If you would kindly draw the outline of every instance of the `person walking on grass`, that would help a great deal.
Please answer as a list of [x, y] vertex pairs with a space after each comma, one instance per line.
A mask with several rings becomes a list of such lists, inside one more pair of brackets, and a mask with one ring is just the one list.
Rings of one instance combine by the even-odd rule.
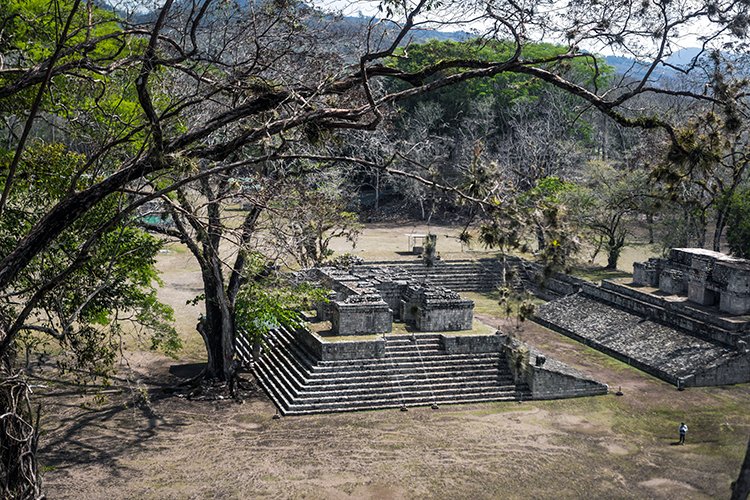
[[685, 438], [688, 430], [688, 426], [683, 422], [682, 422], [679, 427], [679, 444], [684, 445], [685, 443]]

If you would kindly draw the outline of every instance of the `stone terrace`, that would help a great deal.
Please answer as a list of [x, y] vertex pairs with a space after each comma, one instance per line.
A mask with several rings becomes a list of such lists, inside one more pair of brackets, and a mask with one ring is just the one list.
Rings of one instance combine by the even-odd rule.
[[266, 346], [252, 365], [256, 378], [283, 414], [288, 415], [365, 410], [502, 400], [532, 399], [526, 384], [517, 384], [499, 347], [492, 350], [479, 349], [457, 350], [446, 349], [440, 335], [390, 336], [386, 340], [331, 343], [317, 346], [319, 353], [310, 342], [310, 332], [292, 332], [282, 328], [271, 333], [266, 340]]
[[[385, 269], [409, 277], [418, 281], [460, 292], [487, 292], [495, 290], [501, 284], [503, 264], [501, 259], [484, 258], [473, 260], [438, 260], [433, 266], [427, 267], [421, 260], [407, 261], [373, 261], [356, 267], [361, 270], [368, 269], [372, 270]], [[522, 291], [526, 285], [524, 278], [526, 274], [524, 267], [525, 262], [518, 258], [508, 256], [506, 260], [508, 271], [507, 277], [512, 287]]]
[[607, 386], [591, 379], [563, 364], [546, 358], [534, 350], [535, 356], [518, 359], [514, 353], [519, 352], [517, 342], [501, 334], [460, 336], [437, 334], [393, 335], [366, 340], [327, 342], [312, 332], [304, 330], [294, 332], [281, 328], [267, 335], [264, 346], [250, 365], [258, 381], [283, 414], [290, 415], [481, 402], [565, 398], [607, 394]]
[[[294, 332], [281, 328], [269, 333], [262, 345], [253, 346], [240, 334], [237, 343], [237, 353], [242, 362], [251, 368], [260, 384], [282, 413], [288, 415], [487, 401], [563, 398], [607, 394], [607, 386], [596, 381], [527, 347], [523, 347], [499, 332], [489, 335], [472, 332], [473, 302], [443, 287], [448, 285], [461, 290], [492, 290], [502, 279], [502, 263], [494, 260], [480, 261], [441, 262], [434, 266], [356, 265], [349, 271], [330, 268], [316, 269], [316, 277], [333, 290], [331, 307], [318, 307], [318, 321], [330, 321], [333, 335], [324, 337], [304, 328]], [[412, 326], [411, 334], [389, 334], [391, 315]], [[519, 284], [526, 271], [514, 268], [514, 278]], [[520, 259], [511, 259], [512, 265], [522, 266]]]
[[537, 319], [541, 324], [598, 349], [678, 386], [711, 385], [746, 382], [750, 373], [750, 366], [747, 356], [730, 347], [704, 340], [665, 325], [608, 305], [583, 294], [574, 294], [541, 306], [537, 312]]

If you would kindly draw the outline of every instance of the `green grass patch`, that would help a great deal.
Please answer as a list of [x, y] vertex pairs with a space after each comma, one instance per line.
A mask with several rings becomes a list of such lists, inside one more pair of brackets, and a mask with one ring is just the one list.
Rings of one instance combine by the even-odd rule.
[[534, 406], [524, 403], [520, 404], [504, 401], [500, 402], [484, 403], [483, 408], [464, 412], [456, 412], [456, 414], [461, 415], [461, 414], [482, 417], [496, 414], [515, 413], [526, 413], [534, 410]]
[[570, 274], [576, 277], [582, 278], [594, 282], [599, 282], [605, 279], [612, 279], [632, 277], [632, 274], [618, 269], [608, 269], [600, 267], [574, 267]]
[[[486, 315], [500, 319], [504, 319], [506, 311], [504, 306], [499, 305], [500, 295], [498, 291], [486, 292], [488, 293], [467, 292], [461, 293], [462, 297], [474, 301], [474, 313]], [[511, 312], [509, 318], [514, 318], [517, 314], [520, 306], [523, 301], [523, 297], [512, 297], [508, 300]], [[545, 301], [533, 296], [529, 298], [533, 304], [538, 305], [545, 303]]]

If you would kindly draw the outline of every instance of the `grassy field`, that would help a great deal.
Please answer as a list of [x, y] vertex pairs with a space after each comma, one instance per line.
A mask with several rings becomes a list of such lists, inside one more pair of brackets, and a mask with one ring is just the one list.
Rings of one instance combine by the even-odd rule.
[[[275, 406], [259, 391], [243, 403], [189, 401], [174, 394], [175, 374], [193, 373], [204, 356], [202, 342], [194, 329], [200, 309], [185, 303], [200, 293], [199, 274], [189, 255], [177, 247], [158, 258], [166, 286], [159, 295], [176, 309], [178, 329], [187, 347], [178, 360], [135, 349], [125, 353], [127, 360], [113, 386], [80, 391], [42, 372], [37, 391], [45, 403], [40, 451], [49, 498], [99, 499], [104, 498], [452, 498], [649, 498], [678, 499], [729, 498], [729, 483], [736, 477], [750, 433], [750, 386], [746, 385], [681, 390], [537, 325], [525, 321], [519, 328], [498, 309], [496, 296], [475, 295], [477, 318], [489, 328], [509, 331], [550, 355], [625, 394], [552, 401], [444, 406], [437, 410], [414, 408], [407, 412], [379, 411], [274, 419]], [[366, 257], [391, 259], [406, 246], [405, 234], [426, 229], [380, 226], [366, 228], [359, 248]], [[686, 446], [676, 446], [678, 422], [686, 421], [690, 428]], [[444, 250], [452, 259], [469, 254], [457, 244]], [[432, 228], [440, 234], [457, 234], [458, 228]]]

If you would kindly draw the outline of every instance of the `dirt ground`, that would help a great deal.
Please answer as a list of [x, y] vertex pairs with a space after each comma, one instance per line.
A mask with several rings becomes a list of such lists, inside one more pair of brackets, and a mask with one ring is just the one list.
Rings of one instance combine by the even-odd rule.
[[[274, 419], [275, 406], [259, 391], [242, 404], [228, 401], [191, 402], [174, 394], [175, 374], [188, 374], [202, 358], [202, 344], [194, 330], [199, 308], [184, 304], [200, 292], [197, 271], [188, 254], [177, 247], [159, 257], [165, 285], [160, 296], [175, 307], [178, 328], [187, 346], [178, 360], [135, 349], [126, 353], [128, 362], [111, 388], [92, 388], [83, 393], [41, 372], [37, 390], [45, 405], [40, 449], [48, 498], [334, 498], [728, 498], [730, 484], [738, 472], [750, 432], [750, 384], [678, 391], [674, 387], [541, 327], [527, 323], [518, 331], [492, 312], [491, 299], [478, 297], [482, 304], [479, 320], [515, 332], [520, 338], [610, 386], [611, 395], [571, 400], [444, 406], [439, 409], [413, 408], [407, 412], [379, 411]], [[425, 228], [383, 226], [368, 227], [358, 247], [367, 258], [391, 259], [406, 249], [406, 232], [422, 232]], [[676, 446], [678, 422], [685, 420], [690, 427], [686, 446]], [[456, 239], [456, 246], [440, 249], [454, 259], [463, 253]], [[446, 234], [458, 235], [459, 228], [437, 228]], [[624, 396], [613, 395], [620, 387]]]

